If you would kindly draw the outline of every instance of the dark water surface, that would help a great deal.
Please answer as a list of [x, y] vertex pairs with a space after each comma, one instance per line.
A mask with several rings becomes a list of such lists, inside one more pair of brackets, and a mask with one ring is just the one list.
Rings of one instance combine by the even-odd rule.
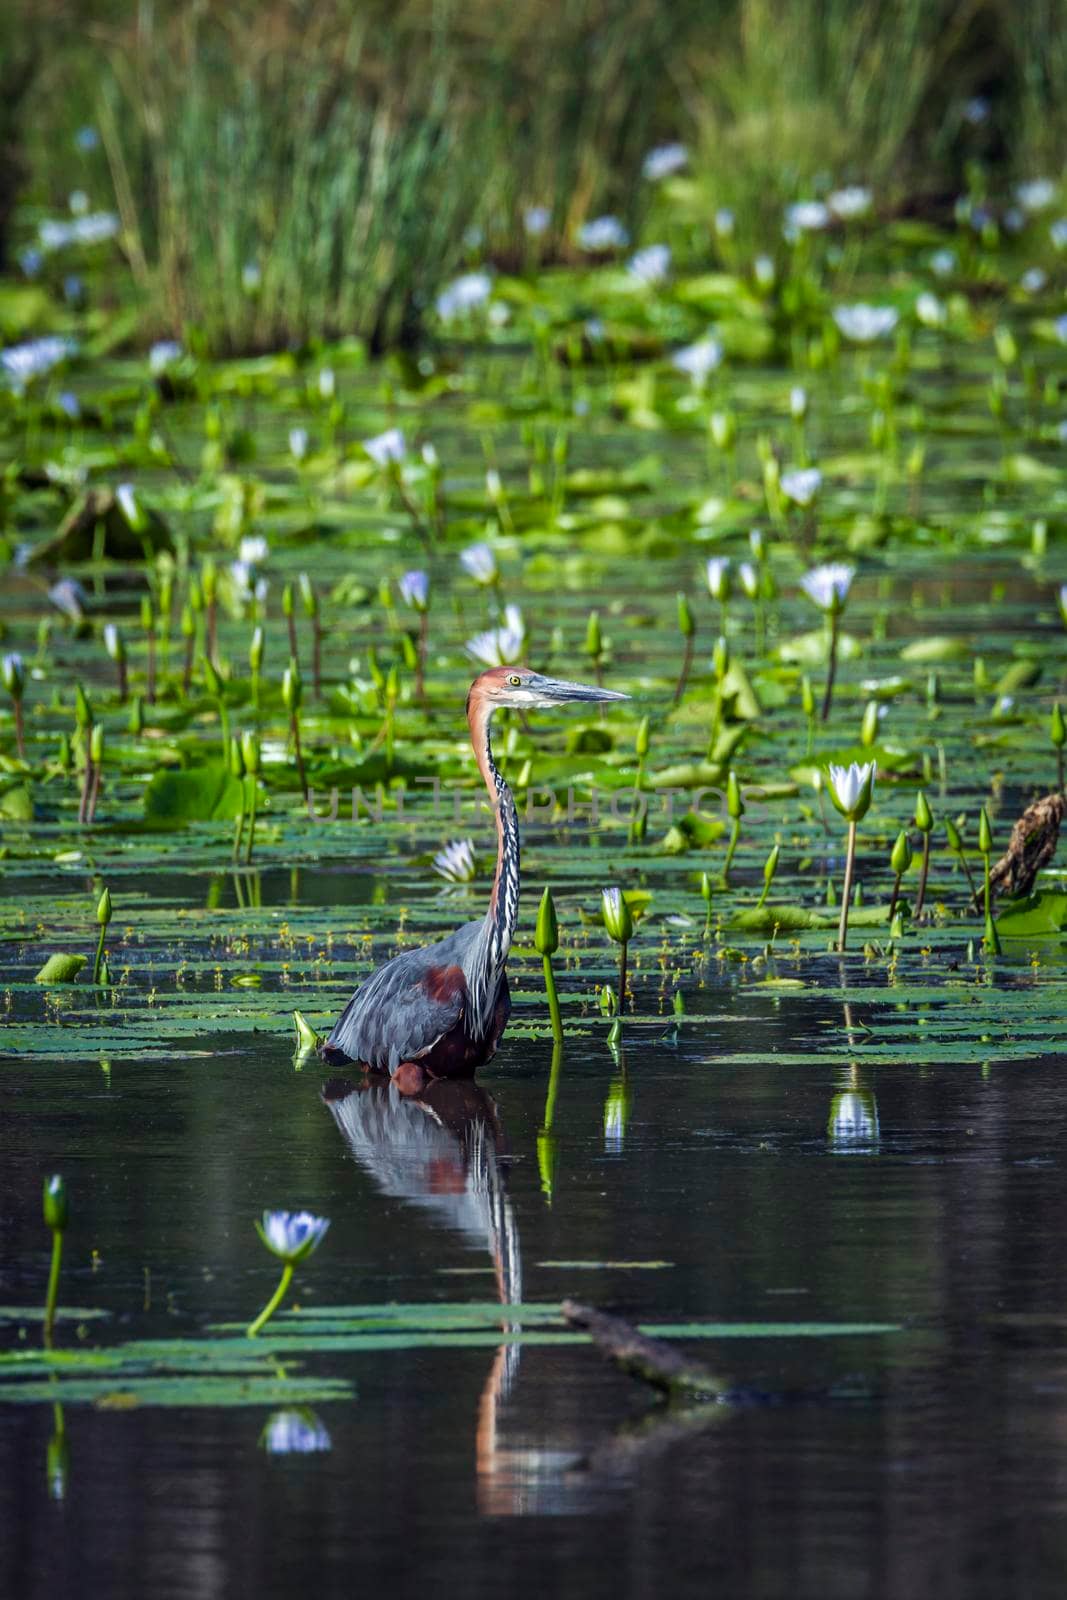
[[[321, 1450], [272, 1454], [261, 1446], [266, 1410], [66, 1407], [69, 1466], [61, 1500], [46, 1471], [51, 1405], [0, 1406], [0, 1592], [13, 1596], [423, 1593], [613, 1595], [1027, 1595], [1060, 1590], [1067, 1548], [1067, 1300], [1063, 1287], [1063, 1061], [1055, 1056], [975, 1067], [886, 1061], [862, 1070], [819, 1055], [817, 1032], [826, 1003], [800, 997], [735, 1020], [688, 1019], [672, 1039], [660, 1027], [632, 1026], [620, 1066], [601, 1045], [571, 1045], [558, 1094], [555, 1151], [537, 1156], [550, 1058], [545, 1044], [510, 1038], [483, 1083], [495, 1104], [462, 1094], [425, 1111], [380, 1093], [326, 1106], [317, 1063], [294, 1074], [287, 1041], [221, 1037], [215, 1057], [140, 1061], [9, 1064], [0, 1080], [4, 1302], [31, 1305], [42, 1296], [48, 1260], [39, 1219], [39, 1172], [62, 1167], [73, 1197], [64, 1295], [111, 1312], [106, 1338], [195, 1332], [209, 1322], [247, 1318], [269, 1295], [277, 1275], [250, 1228], [263, 1204], [304, 1204], [333, 1218], [327, 1241], [297, 1279], [300, 1305], [579, 1297], [645, 1322], [888, 1323], [898, 1331], [834, 1336], [735, 1337], [685, 1346], [742, 1390], [742, 1403], [673, 1421], [586, 1345], [400, 1349], [309, 1357], [310, 1368], [352, 1381], [356, 1399], [316, 1406]], [[716, 1063], [741, 1037], [764, 1042], [765, 1065]], [[801, 1032], [811, 1043], [805, 1066], [775, 1062]]]

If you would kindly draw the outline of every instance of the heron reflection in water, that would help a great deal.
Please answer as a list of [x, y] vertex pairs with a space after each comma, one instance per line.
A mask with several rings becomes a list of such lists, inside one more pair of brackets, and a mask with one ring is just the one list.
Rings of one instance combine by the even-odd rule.
[[[458, 1233], [471, 1247], [487, 1250], [494, 1269], [504, 1334], [520, 1331], [522, 1313], [508, 1314], [522, 1303], [522, 1264], [518, 1228], [506, 1181], [507, 1145], [494, 1099], [472, 1079], [431, 1079], [418, 1095], [403, 1094], [383, 1075], [368, 1075], [360, 1083], [337, 1079], [326, 1084], [322, 1095], [353, 1157], [386, 1196], [409, 1202], [435, 1223]], [[506, 1409], [520, 1365], [522, 1344], [505, 1338], [497, 1350], [479, 1401], [476, 1432], [476, 1460], [479, 1510], [488, 1515], [517, 1515], [575, 1510], [574, 1486], [566, 1481], [565, 1472], [578, 1461], [581, 1452], [546, 1448], [526, 1435], [505, 1444]]]

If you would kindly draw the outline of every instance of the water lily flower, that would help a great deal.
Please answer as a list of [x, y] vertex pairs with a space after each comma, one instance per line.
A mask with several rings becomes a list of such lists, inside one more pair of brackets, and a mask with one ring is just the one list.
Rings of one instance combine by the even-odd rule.
[[991, 113], [991, 102], [987, 97], [978, 95], [973, 97], [966, 102], [963, 112], [964, 119], [969, 125], [978, 127], [988, 120]]
[[877, 307], [864, 304], [835, 307], [832, 314], [835, 323], [842, 334], [855, 343], [868, 344], [892, 332], [899, 319], [899, 313], [893, 307]]
[[706, 565], [706, 580], [710, 596], [721, 604], [729, 599], [730, 589], [729, 572], [731, 560], [727, 557], [720, 556], [709, 558]]
[[398, 466], [405, 460], [407, 453], [406, 441], [401, 429], [395, 427], [386, 430], [381, 434], [363, 441], [363, 448], [374, 463], [380, 467]]
[[295, 427], [289, 430], [288, 440], [290, 451], [295, 460], [299, 462], [306, 458], [309, 446], [309, 437], [308, 430], [302, 427]]
[[32, 381], [47, 374], [77, 352], [77, 341], [61, 336], [47, 336], [8, 347], [0, 352], [0, 368], [11, 387], [21, 392]]
[[76, 623], [83, 619], [88, 601], [88, 597], [84, 588], [77, 580], [70, 578], [62, 578], [49, 588], [48, 595], [50, 600], [60, 612]]
[[262, 286], [262, 268], [254, 261], [249, 261], [243, 266], [241, 274], [241, 281], [244, 292], [249, 295], [255, 295]]
[[641, 283], [651, 286], [664, 281], [668, 276], [671, 260], [671, 251], [668, 246], [661, 244], [654, 244], [637, 251], [627, 264], [627, 271]]
[[27, 247], [17, 256], [20, 269], [27, 278], [32, 279], [38, 276], [43, 266], [43, 257], [42, 252], [33, 247]]
[[772, 288], [776, 280], [776, 271], [773, 258], [767, 255], [758, 255], [753, 264], [753, 272], [756, 284], [765, 294]]
[[182, 345], [178, 342], [173, 340], [155, 342], [151, 347], [149, 353], [149, 369], [152, 376], [157, 376], [166, 371], [182, 359], [184, 353]]
[[284, 1263], [294, 1265], [304, 1260], [317, 1249], [330, 1225], [330, 1219], [304, 1211], [294, 1212], [264, 1210], [261, 1221], [256, 1220], [254, 1224], [265, 1246]]
[[63, 415], [73, 422], [80, 420], [82, 413], [81, 405], [76, 395], [71, 391], [62, 391], [57, 398], [56, 404]]
[[68, 274], [63, 281], [63, 290], [64, 298], [68, 304], [75, 307], [80, 305], [85, 297], [85, 285], [84, 280], [79, 274]]
[[1049, 231], [1051, 241], [1057, 250], [1067, 249], [1067, 218], [1061, 218], [1052, 224]]
[[828, 208], [823, 202], [812, 200], [801, 200], [786, 207], [784, 231], [787, 239], [793, 240], [802, 233], [823, 230], [829, 225], [830, 213]]
[[780, 487], [785, 497], [800, 507], [807, 507], [812, 504], [822, 484], [822, 472], [816, 468], [794, 469], [780, 477]]
[[838, 811], [850, 822], [859, 822], [870, 807], [877, 764], [872, 761], [863, 765], [853, 762], [847, 767], [830, 764], [829, 769], [830, 791], [832, 801]]
[[1033, 267], [1026, 270], [1021, 277], [1020, 284], [1023, 290], [1029, 294], [1039, 294], [1046, 286], [1048, 282], [1047, 272], [1038, 267]]
[[947, 323], [947, 309], [943, 302], [934, 294], [930, 291], [923, 291], [918, 297], [915, 304], [915, 314], [918, 321], [923, 325], [930, 328], [941, 328]]
[[679, 142], [671, 142], [654, 148], [647, 152], [642, 165], [643, 176], [650, 181], [655, 182], [661, 181], [683, 169], [688, 164], [688, 152], [686, 146]]
[[715, 211], [713, 219], [714, 230], [718, 238], [725, 239], [731, 238], [735, 232], [736, 220], [734, 211], [727, 207], [720, 207]]
[[794, 421], [802, 422], [808, 413], [808, 395], [806, 389], [802, 386], [797, 385], [792, 387], [790, 391], [789, 402], [790, 415]]
[[68, 198], [68, 203], [71, 214], [77, 217], [85, 216], [88, 212], [90, 203], [89, 197], [84, 190], [78, 189], [71, 192]]
[[91, 153], [99, 147], [100, 139], [98, 131], [90, 125], [85, 125], [78, 129], [74, 137], [75, 147], [83, 154]]
[[249, 565], [258, 565], [265, 561], [269, 552], [268, 540], [261, 536], [246, 536], [241, 539], [239, 546], [239, 559]]
[[830, 211], [839, 221], [854, 220], [867, 214], [871, 210], [872, 196], [870, 189], [857, 185], [851, 185], [830, 193], [827, 203]]
[[434, 870], [447, 880], [457, 883], [469, 883], [476, 877], [477, 867], [472, 838], [452, 841], [433, 857], [432, 864]]
[[322, 1422], [310, 1409], [302, 1408], [298, 1410], [278, 1410], [268, 1419], [260, 1438], [261, 1447], [272, 1455], [307, 1454], [328, 1451], [332, 1448], [331, 1436]]
[[524, 648], [526, 633], [525, 625], [520, 608], [509, 603], [505, 608], [505, 620], [503, 625], [486, 631], [467, 641], [465, 649], [475, 659], [490, 667], [508, 665], [520, 659]]
[[801, 586], [810, 599], [822, 610], [827, 613], [840, 612], [843, 608], [855, 575], [855, 568], [847, 563], [834, 562], [820, 565], [810, 570], [800, 580]]
[[738, 574], [742, 589], [748, 599], [754, 601], [759, 597], [760, 580], [758, 570], [754, 564], [749, 562], [741, 562], [738, 567]]
[[1017, 184], [1014, 191], [1016, 199], [1025, 212], [1032, 214], [1047, 209], [1056, 198], [1056, 186], [1053, 181], [1047, 178], [1039, 178]]
[[229, 571], [232, 584], [239, 600], [244, 601], [253, 600], [261, 605], [269, 591], [269, 580], [265, 577], [256, 574], [253, 564], [239, 559], [230, 564]]
[[578, 228], [576, 238], [580, 247], [592, 253], [605, 253], [626, 248], [630, 241], [629, 232], [617, 217], [610, 215], [602, 215], [583, 224]]
[[398, 581], [398, 587], [403, 601], [418, 611], [424, 611], [428, 603], [429, 575], [421, 569], [413, 569], [404, 573]]
[[38, 238], [41, 249], [47, 254], [71, 246], [90, 246], [116, 237], [120, 230], [119, 218], [110, 212], [76, 216], [71, 220], [46, 219], [39, 224]]
[[701, 387], [709, 375], [719, 367], [723, 358], [723, 345], [713, 337], [708, 336], [675, 352], [671, 359], [673, 367], [687, 375], [697, 387]]
[[533, 239], [543, 236], [547, 231], [551, 223], [551, 210], [545, 205], [534, 205], [526, 208], [523, 214], [523, 224], [526, 234]]
[[460, 552], [459, 559], [464, 570], [480, 585], [489, 585], [495, 583], [500, 576], [494, 552], [487, 543], [480, 542], [465, 548]]
[[435, 304], [437, 314], [443, 322], [447, 322], [469, 315], [483, 306], [489, 300], [492, 290], [492, 279], [487, 272], [471, 272], [462, 275], [451, 282], [438, 295]]
[[937, 277], [948, 277], [956, 270], [957, 258], [954, 250], [943, 248], [932, 253], [929, 262], [930, 268]]

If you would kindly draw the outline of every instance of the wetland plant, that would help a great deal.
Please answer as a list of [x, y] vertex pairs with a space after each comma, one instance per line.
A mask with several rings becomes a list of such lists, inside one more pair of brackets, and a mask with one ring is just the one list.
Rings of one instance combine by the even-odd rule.
[[318, 1247], [330, 1225], [330, 1219], [307, 1212], [264, 1211], [261, 1221], [257, 1219], [254, 1224], [265, 1247], [284, 1264], [282, 1274], [274, 1294], [247, 1329], [247, 1337], [255, 1337], [279, 1307], [291, 1283], [296, 1265], [305, 1260]]
[[920, 790], [917, 795], [914, 814], [915, 824], [922, 834], [922, 859], [919, 884], [914, 914], [917, 920], [922, 916], [924, 906], [930, 859], [931, 836], [934, 824], [934, 818], [924, 792]]
[[983, 886], [984, 920], [983, 946], [989, 954], [1001, 954], [1000, 941], [992, 911], [992, 896], [990, 872], [990, 865], [993, 846], [992, 828], [985, 806], [980, 809], [978, 847], [983, 859], [984, 882]]
[[104, 948], [107, 929], [112, 917], [112, 902], [109, 889], [105, 887], [99, 897], [96, 910], [96, 918], [99, 928], [97, 948], [94, 962], [92, 982], [97, 986], [101, 983], [103, 970], [105, 966], [105, 955]]
[[605, 927], [611, 939], [620, 946], [618, 990], [618, 1010], [623, 1010], [626, 992], [628, 944], [633, 934], [633, 917], [623, 891], [617, 886], [602, 889], [602, 914]]
[[68, 1221], [68, 1200], [64, 1178], [59, 1174], [54, 1174], [45, 1179], [43, 1191], [43, 1213], [45, 1224], [52, 1234], [52, 1247], [43, 1326], [43, 1338], [46, 1346], [51, 1346], [58, 1299], [58, 1289], [62, 1258], [63, 1237]]
[[849, 909], [852, 896], [856, 848], [856, 832], [858, 823], [866, 814], [872, 799], [875, 774], [875, 762], [870, 762], [862, 766], [853, 762], [847, 768], [831, 764], [829, 768], [830, 793], [834, 806], [845, 819], [848, 825], [846, 864], [842, 894], [837, 947], [840, 954], [846, 949]]
[[896, 910], [902, 879], [912, 864], [913, 858], [913, 851], [907, 830], [900, 830], [892, 848], [890, 860], [891, 868], [894, 874], [894, 881], [888, 913], [890, 923], [892, 923]]
[[15, 651], [4, 655], [2, 659], [2, 675], [4, 687], [11, 699], [14, 717], [17, 749], [20, 760], [25, 760], [25, 745], [23, 707], [23, 701], [25, 682], [25, 673], [22, 657]]
[[542, 958], [544, 978], [554, 1040], [559, 1047], [563, 1045], [563, 1032], [560, 1008], [552, 964], [552, 957], [557, 951], [559, 942], [557, 917], [550, 888], [546, 884], [538, 910], [534, 939], [535, 948]]
[[820, 718], [824, 723], [829, 719], [836, 673], [839, 630], [840, 620], [856, 570], [846, 563], [826, 563], [810, 570], [801, 578], [801, 588], [825, 616], [827, 628], [827, 676]]

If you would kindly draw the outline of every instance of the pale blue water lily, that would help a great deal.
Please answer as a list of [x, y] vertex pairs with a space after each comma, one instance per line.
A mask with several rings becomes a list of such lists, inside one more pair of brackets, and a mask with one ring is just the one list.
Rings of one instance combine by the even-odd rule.
[[915, 305], [915, 317], [923, 326], [934, 329], [943, 327], [947, 322], [947, 307], [932, 291], [923, 291], [917, 298]]
[[723, 345], [710, 335], [675, 352], [671, 359], [674, 368], [686, 374], [698, 387], [702, 386], [711, 373], [720, 366], [723, 358]]
[[490, 585], [497, 581], [499, 573], [495, 555], [491, 547], [486, 542], [478, 542], [462, 550], [459, 555], [460, 563], [466, 573], [481, 585]]
[[605, 253], [626, 248], [630, 241], [629, 232], [619, 219], [612, 215], [603, 215], [582, 224], [578, 229], [576, 236], [578, 245], [583, 249], [592, 253]]
[[330, 1225], [330, 1219], [305, 1211], [294, 1212], [264, 1210], [261, 1221], [256, 1220], [254, 1224], [265, 1246], [284, 1263], [295, 1265], [307, 1258], [320, 1244]]
[[799, 385], [791, 387], [789, 401], [790, 416], [796, 421], [803, 421], [808, 411], [808, 395], [805, 388]]
[[776, 270], [773, 258], [767, 255], [760, 255], [755, 258], [753, 265], [753, 273], [755, 281], [759, 289], [766, 293], [773, 287], [776, 280]]
[[869, 214], [872, 204], [872, 194], [870, 189], [859, 185], [849, 185], [833, 192], [828, 197], [827, 204], [830, 212], [840, 221], [854, 220]]
[[1014, 191], [1015, 198], [1024, 211], [1031, 214], [1048, 209], [1056, 198], [1057, 191], [1055, 183], [1049, 178], [1042, 177], [1017, 184]]
[[706, 581], [711, 598], [721, 603], [728, 601], [730, 590], [729, 572], [731, 563], [729, 557], [718, 556], [709, 558], [706, 564]]
[[688, 152], [686, 146], [679, 142], [670, 142], [650, 149], [644, 158], [642, 166], [643, 176], [650, 181], [658, 182], [684, 169], [688, 162]]
[[290, 452], [295, 460], [299, 462], [304, 460], [308, 454], [309, 444], [309, 434], [307, 429], [299, 426], [289, 429], [288, 441]]
[[48, 374], [78, 351], [77, 341], [59, 336], [47, 336], [8, 347], [0, 352], [0, 368], [11, 387], [22, 392], [30, 382]]
[[899, 313], [895, 308], [886, 306], [873, 306], [861, 303], [851, 305], [835, 307], [832, 313], [833, 319], [840, 332], [853, 343], [868, 344], [891, 333], [898, 323]]
[[115, 238], [120, 230], [119, 218], [110, 212], [76, 216], [69, 220], [46, 219], [39, 224], [38, 237], [40, 247], [47, 254], [72, 246], [86, 247]]
[[929, 259], [929, 265], [935, 275], [942, 278], [950, 276], [955, 272], [957, 265], [957, 257], [955, 252], [948, 248], [942, 248], [932, 253]]
[[473, 881], [477, 874], [477, 865], [472, 838], [452, 841], [433, 857], [432, 866], [439, 875], [451, 882], [460, 883], [468, 883]]
[[627, 264], [627, 272], [639, 282], [647, 286], [653, 286], [666, 280], [670, 270], [671, 260], [671, 249], [665, 244], [653, 244], [640, 250], [633, 255]]
[[442, 321], [449, 322], [471, 314], [485, 305], [490, 298], [492, 291], [492, 279], [488, 273], [479, 271], [461, 275], [446, 286], [437, 297], [435, 303], [437, 314]]
[[523, 213], [523, 224], [526, 234], [532, 238], [539, 238], [547, 232], [551, 223], [551, 210], [545, 205], [533, 205], [527, 207]]
[[1028, 294], [1035, 295], [1041, 293], [1048, 284], [1048, 274], [1040, 267], [1031, 267], [1024, 272], [1020, 280], [1020, 287]]
[[485, 631], [468, 640], [465, 647], [469, 655], [487, 667], [509, 665], [520, 660], [525, 646], [526, 630], [521, 610], [517, 605], [507, 604], [505, 608], [503, 625]]
[[831, 220], [829, 208], [823, 202], [815, 200], [801, 200], [788, 206], [785, 211], [784, 228], [787, 239], [794, 239], [804, 233], [824, 230]]
[[158, 341], [151, 346], [149, 353], [149, 369], [152, 376], [157, 376], [165, 372], [179, 362], [184, 354], [183, 346], [177, 341], [173, 340]]
[[401, 429], [393, 427], [372, 438], [363, 441], [363, 448], [372, 461], [380, 467], [397, 466], [405, 460], [407, 453], [406, 441]]
[[736, 219], [734, 211], [727, 207], [720, 207], [714, 212], [713, 223], [716, 236], [721, 239], [728, 239], [733, 237], [736, 226]]
[[783, 474], [780, 479], [780, 487], [783, 494], [793, 503], [804, 508], [812, 504], [822, 484], [822, 473], [817, 467], [792, 470]]
[[855, 575], [855, 568], [848, 563], [833, 562], [819, 565], [809, 570], [800, 580], [801, 586], [809, 598], [824, 612], [840, 612], [843, 608]]
[[1059, 251], [1067, 249], [1067, 217], [1058, 219], [1051, 226], [1049, 230], [1050, 238], [1055, 248]]
[[241, 281], [244, 292], [249, 295], [255, 295], [262, 286], [262, 269], [256, 261], [249, 261], [243, 266], [241, 274]]
[[429, 589], [429, 576], [423, 569], [413, 569], [404, 573], [398, 581], [398, 587], [401, 597], [406, 604], [421, 612], [427, 608]]

